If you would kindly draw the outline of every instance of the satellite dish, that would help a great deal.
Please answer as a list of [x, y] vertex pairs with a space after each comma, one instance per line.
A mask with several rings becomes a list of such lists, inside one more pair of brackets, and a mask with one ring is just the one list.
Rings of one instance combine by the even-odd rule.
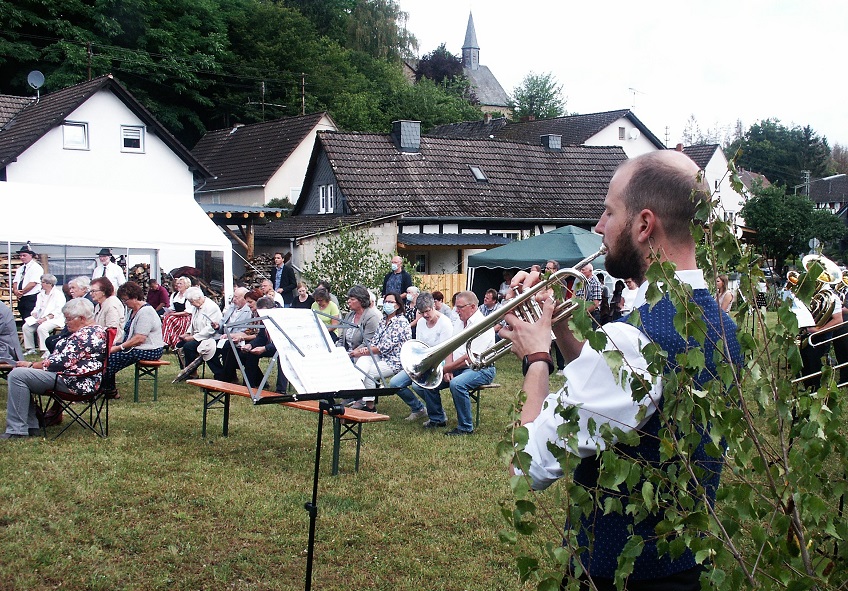
[[640, 134], [640, 131], [636, 128], [632, 128], [629, 133], [629, 137], [631, 140], [635, 140], [639, 138]]
[[36, 70], [29, 72], [27, 79], [28, 84], [34, 89], [37, 90], [44, 84], [45, 78], [42, 72]]

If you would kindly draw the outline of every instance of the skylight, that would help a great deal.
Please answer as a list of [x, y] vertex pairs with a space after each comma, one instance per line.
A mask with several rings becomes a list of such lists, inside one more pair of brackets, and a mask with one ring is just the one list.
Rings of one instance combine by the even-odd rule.
[[488, 178], [479, 166], [471, 165], [469, 167], [476, 181], [481, 182], [488, 182]]

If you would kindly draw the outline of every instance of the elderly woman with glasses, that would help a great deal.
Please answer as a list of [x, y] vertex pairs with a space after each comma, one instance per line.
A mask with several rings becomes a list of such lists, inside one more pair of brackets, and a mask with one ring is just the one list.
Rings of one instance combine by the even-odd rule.
[[94, 301], [95, 307], [95, 323], [108, 328], [113, 326], [117, 331], [116, 339], [123, 339], [123, 327], [125, 319], [125, 310], [124, 306], [115, 294], [115, 289], [111, 281], [108, 277], [99, 277], [91, 281], [89, 293]]
[[66, 302], [65, 297], [61, 289], [56, 288], [57, 278], [51, 274], [43, 274], [40, 279], [42, 291], [37, 295], [36, 304], [29, 318], [25, 319], [22, 331], [24, 340], [25, 355], [36, 354], [35, 339], [37, 334], [39, 349], [42, 354], [47, 352], [46, 340], [53, 330], [64, 326], [64, 321], [61, 313], [62, 307]]
[[[71, 333], [49, 357], [36, 363], [19, 361], [8, 376], [8, 390], [5, 434], [0, 434], [0, 439], [17, 439], [39, 434], [39, 423], [32, 394], [39, 394], [51, 389], [67, 392], [75, 391], [80, 392], [96, 390], [100, 385], [102, 367], [106, 358], [107, 336], [106, 329], [94, 323], [94, 310], [91, 303], [83, 298], [69, 300], [61, 309], [64, 321]], [[46, 412], [45, 419], [50, 424], [61, 422], [61, 414], [58, 410], [52, 421]]]
[[369, 342], [376, 332], [381, 320], [381, 315], [371, 304], [370, 294], [366, 288], [360, 285], [355, 285], [348, 290], [347, 303], [349, 310], [339, 331], [339, 338], [336, 345], [344, 348], [350, 354], [356, 349]]
[[119, 398], [116, 386], [115, 377], [120, 370], [142, 360], [148, 361], [159, 360], [163, 352], [162, 327], [160, 317], [154, 308], [146, 303], [144, 292], [139, 284], [129, 280], [117, 289], [117, 297], [127, 308], [128, 314], [124, 329], [124, 337], [122, 341], [116, 341], [110, 351], [103, 387], [104, 393], [111, 398]]
[[[180, 336], [180, 340], [177, 350], [182, 352], [181, 360], [186, 368], [199, 357], [198, 348], [206, 339], [211, 341], [222, 321], [222, 313], [217, 304], [205, 296], [199, 287], [191, 287], [185, 291], [185, 298], [192, 308], [191, 313], [191, 322], [186, 332]], [[214, 340], [211, 348], [208, 352], [210, 359], [214, 351]]]

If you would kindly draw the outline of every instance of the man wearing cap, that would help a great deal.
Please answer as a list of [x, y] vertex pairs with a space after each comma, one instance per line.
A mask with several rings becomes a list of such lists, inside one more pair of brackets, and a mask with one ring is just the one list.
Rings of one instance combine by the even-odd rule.
[[13, 283], [13, 291], [18, 300], [18, 308], [21, 319], [29, 318], [36, 305], [37, 297], [41, 290], [41, 277], [44, 273], [42, 266], [33, 258], [36, 253], [32, 251], [28, 245], [24, 245], [17, 252], [22, 264], [16, 271]]
[[101, 277], [107, 277], [113, 285], [115, 292], [119, 287], [126, 282], [122, 269], [116, 263], [112, 262], [112, 254], [110, 248], [102, 248], [97, 254], [100, 263], [96, 266], [92, 275], [92, 280]]

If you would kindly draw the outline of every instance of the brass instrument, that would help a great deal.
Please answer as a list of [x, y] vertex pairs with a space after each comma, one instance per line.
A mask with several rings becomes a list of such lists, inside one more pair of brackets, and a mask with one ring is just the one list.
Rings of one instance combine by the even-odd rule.
[[[805, 256], [802, 260], [802, 264], [807, 272], [814, 263], [818, 263], [823, 270], [817, 279], [816, 289], [808, 306], [817, 327], [823, 326], [829, 321], [837, 306], [842, 304], [837, 290], [848, 288], [848, 282], [839, 268], [834, 262], [822, 255], [815, 254]], [[798, 286], [800, 275], [792, 270], [787, 276], [786, 288], [792, 291]]]
[[[534, 297], [542, 290], [548, 289], [570, 277], [584, 282], [585, 278], [580, 272], [581, 268], [606, 252], [606, 247], [602, 245], [600, 250], [577, 263], [574, 267], [562, 269], [552, 274], [546, 279], [527, 289], [484, 318], [481, 322], [467, 328], [442, 343], [433, 347], [415, 339], [405, 342], [400, 353], [401, 365], [413, 382], [421, 387], [431, 389], [437, 387], [443, 380], [443, 362], [452, 351], [465, 342], [469, 360], [469, 367], [476, 370], [490, 366], [498, 359], [510, 351], [513, 343], [504, 339], [479, 354], [471, 352], [471, 344], [474, 339], [499, 323], [508, 313], [514, 313], [525, 321], [534, 322], [541, 317], [541, 309]], [[580, 304], [572, 298], [556, 304], [552, 320], [552, 326], [570, 317]]]

